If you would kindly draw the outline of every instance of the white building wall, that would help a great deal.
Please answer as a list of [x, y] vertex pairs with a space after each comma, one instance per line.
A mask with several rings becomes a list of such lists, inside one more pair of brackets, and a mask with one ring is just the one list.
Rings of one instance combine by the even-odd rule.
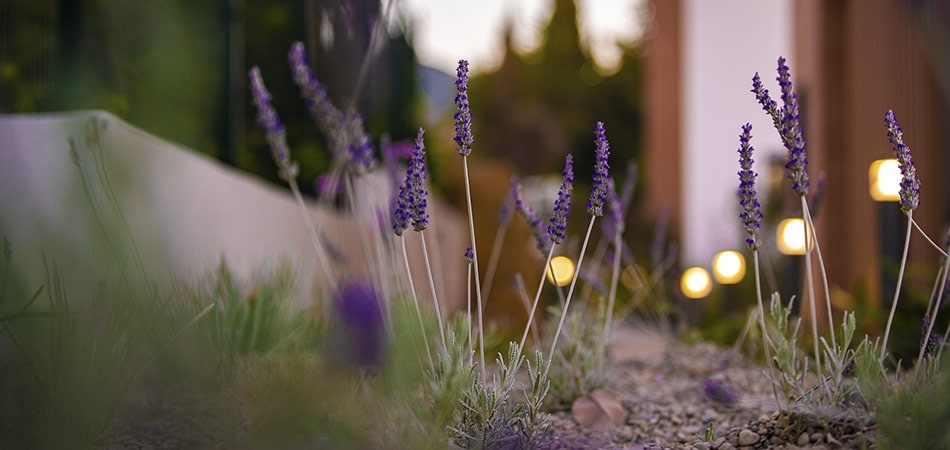
[[769, 176], [766, 165], [770, 155], [783, 155], [783, 149], [777, 133], [750, 91], [753, 74], [758, 71], [777, 101], [776, 62], [779, 55], [787, 56], [794, 75], [794, 57], [792, 53], [792, 6], [790, 0], [684, 0], [683, 16], [683, 94], [683, 186], [682, 219], [683, 244], [682, 263], [710, 267], [712, 256], [721, 249], [741, 249], [744, 237], [739, 219], [736, 193], [738, 188], [738, 136], [744, 123], [751, 122], [759, 184], [762, 190]]

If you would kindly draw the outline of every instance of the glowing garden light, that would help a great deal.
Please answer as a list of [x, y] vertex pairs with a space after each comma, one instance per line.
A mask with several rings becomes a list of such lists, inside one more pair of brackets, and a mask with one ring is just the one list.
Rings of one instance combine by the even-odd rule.
[[715, 281], [721, 284], [735, 284], [741, 281], [744, 277], [746, 268], [744, 258], [740, 252], [730, 250], [720, 252], [715, 255], [712, 262], [713, 274]]
[[895, 202], [900, 200], [899, 194], [902, 177], [898, 160], [896, 159], [882, 159], [872, 162], [869, 169], [869, 185], [871, 198], [879, 202]]
[[575, 266], [573, 262], [570, 258], [563, 256], [556, 256], [550, 260], [550, 266], [546, 272], [548, 281], [559, 286], [565, 286], [569, 284], [574, 276]]
[[780, 252], [787, 255], [804, 255], [806, 248], [805, 228], [804, 221], [800, 218], [783, 219], [779, 224], [777, 230], [777, 245]]
[[680, 284], [682, 293], [688, 298], [695, 299], [702, 299], [710, 294], [712, 286], [712, 281], [708, 272], [702, 267], [695, 266], [686, 270], [682, 275]]

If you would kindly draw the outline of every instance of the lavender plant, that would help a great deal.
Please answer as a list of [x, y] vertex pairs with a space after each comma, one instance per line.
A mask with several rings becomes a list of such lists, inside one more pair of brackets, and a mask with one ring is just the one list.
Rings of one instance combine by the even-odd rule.
[[[805, 268], [815, 357], [817, 370], [821, 370], [818, 328], [815, 306], [816, 299], [811, 259], [812, 247], [816, 252], [823, 284], [827, 318], [830, 324], [833, 318], [830, 303], [830, 292], [823, 260], [806, 198], [810, 184], [807, 170], [807, 158], [805, 150], [805, 143], [801, 127], [797, 95], [794, 91], [789, 68], [784, 57], [778, 58], [777, 80], [780, 86], [782, 103], [781, 107], [770, 97], [768, 90], [763, 85], [757, 72], [753, 77], [753, 93], [765, 112], [772, 118], [775, 127], [786, 149], [786, 178], [792, 182], [792, 188], [801, 201], [802, 214], [806, 232]], [[834, 342], [834, 326], [829, 328]]]

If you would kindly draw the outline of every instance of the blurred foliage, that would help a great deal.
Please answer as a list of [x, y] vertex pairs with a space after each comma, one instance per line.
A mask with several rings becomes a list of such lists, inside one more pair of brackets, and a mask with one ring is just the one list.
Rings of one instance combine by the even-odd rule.
[[[294, 157], [301, 165], [301, 182], [309, 187], [317, 174], [325, 169], [328, 159], [322, 148], [324, 142], [290, 77], [286, 56], [293, 41], [305, 41], [315, 72], [341, 107], [352, 99], [372, 29], [379, 16], [379, 1], [309, 0], [305, 2], [226, 0], [203, 2], [176, 0], [143, 3], [130, 0], [10, 0], [0, 2], [0, 113], [24, 113], [85, 109], [105, 109], [144, 129], [276, 182], [277, 176], [262, 136], [255, 124], [255, 113], [247, 88], [247, 70], [260, 65], [275, 107], [288, 129], [288, 141]], [[394, 142], [415, 136], [417, 92], [415, 56], [402, 27], [388, 34], [384, 33], [355, 108], [365, 114], [370, 132], [377, 143], [384, 130]]]

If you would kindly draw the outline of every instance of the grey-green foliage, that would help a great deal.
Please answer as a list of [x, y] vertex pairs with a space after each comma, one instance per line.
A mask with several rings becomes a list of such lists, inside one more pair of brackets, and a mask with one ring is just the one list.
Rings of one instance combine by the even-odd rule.
[[304, 315], [295, 315], [291, 304], [293, 293], [292, 272], [286, 267], [279, 269], [274, 275], [253, 284], [253, 288], [247, 288], [234, 278], [228, 266], [222, 261], [214, 274], [201, 286], [190, 289], [188, 302], [196, 311], [211, 307], [210, 314], [195, 325], [211, 346], [214, 354], [230, 365], [240, 356], [252, 354], [264, 355], [279, 349], [302, 343], [311, 324]]
[[147, 285], [132, 285], [122, 280], [105, 280], [94, 298], [72, 299], [56, 263], [47, 263], [45, 284], [28, 298], [19, 296], [22, 286], [13, 286], [6, 290], [8, 280], [4, 281], [4, 296], [0, 300], [0, 352], [3, 356], [0, 366], [0, 397], [5, 398], [0, 413], [0, 448], [58, 448], [92, 444], [103, 438], [123, 396], [141, 371], [154, 362], [181, 325], [171, 320], [166, 313], [169, 298]]
[[[591, 350], [600, 345], [600, 330], [595, 325], [603, 322], [589, 318], [588, 313], [584, 308], [577, 308], [570, 310], [565, 322], [565, 328], [558, 349], [556, 349], [548, 378], [551, 384], [551, 393], [555, 402], [562, 405], [568, 405], [576, 399], [605, 385], [604, 365], [597, 359], [599, 353]], [[551, 307], [552, 317], [559, 317], [561, 311], [559, 307]]]
[[841, 405], [851, 401], [851, 395], [856, 387], [853, 380], [849, 375], [853, 371], [852, 364], [856, 364], [854, 352], [851, 345], [856, 327], [855, 316], [853, 312], [845, 312], [842, 322], [840, 337], [840, 342], [836, 342], [830, 345], [824, 337], [820, 337], [823, 354], [822, 362], [825, 366], [826, 378], [822, 384], [820, 403], [830, 405]]
[[[525, 357], [519, 354], [518, 345], [512, 342], [509, 346], [506, 358], [499, 353], [497, 360], [497, 372], [487, 381], [473, 375], [470, 382], [462, 391], [456, 418], [456, 425], [452, 427], [455, 444], [463, 448], [472, 449], [515, 448], [533, 448], [546, 434], [547, 424], [541, 412], [548, 389], [548, 383], [543, 373], [541, 353], [537, 351], [533, 363], [525, 361]], [[517, 381], [518, 369], [526, 364], [531, 392], [524, 392], [525, 400], [521, 402], [512, 395]]]
[[[906, 382], [889, 389], [882, 390], [879, 394], [882, 398], [879, 404], [876, 417], [879, 428], [877, 447], [884, 449], [950, 449], [950, 402], [950, 374], [946, 369], [930, 374], [923, 373]], [[947, 367], [950, 358], [944, 357], [942, 367]]]
[[774, 333], [770, 333], [770, 337], [766, 344], [771, 346], [773, 358], [776, 365], [777, 371], [771, 374], [773, 383], [779, 390], [786, 401], [804, 398], [806, 394], [805, 377], [808, 371], [808, 357], [798, 349], [798, 334], [801, 323], [800, 319], [796, 320], [793, 325], [789, 321], [791, 315], [793, 298], [787, 306], [782, 306], [779, 293], [773, 293], [770, 304], [769, 317], [769, 323], [774, 329]]

